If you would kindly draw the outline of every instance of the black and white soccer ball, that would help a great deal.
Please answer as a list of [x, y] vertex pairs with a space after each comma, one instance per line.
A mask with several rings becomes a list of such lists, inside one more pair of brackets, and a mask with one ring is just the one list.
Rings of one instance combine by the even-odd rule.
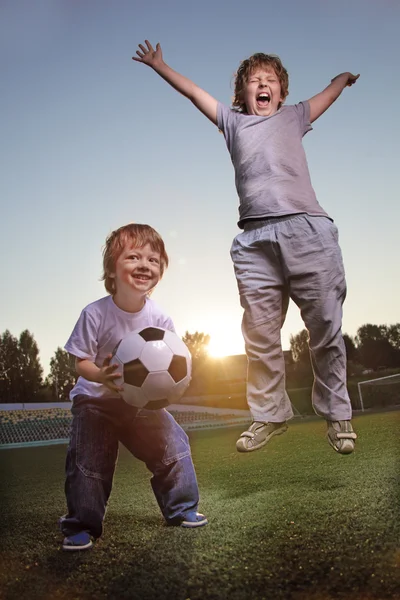
[[115, 347], [110, 364], [117, 364], [122, 377], [114, 380], [116, 384], [123, 388], [120, 393], [125, 402], [138, 408], [158, 409], [179, 401], [189, 385], [191, 378], [192, 361], [190, 352], [186, 345], [174, 332], [157, 327], [152, 326], [140, 330], [136, 330], [126, 335]]

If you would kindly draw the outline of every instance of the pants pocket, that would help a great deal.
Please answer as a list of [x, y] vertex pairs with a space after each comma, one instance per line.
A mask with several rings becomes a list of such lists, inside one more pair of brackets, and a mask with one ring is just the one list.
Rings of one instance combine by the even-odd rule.
[[97, 411], [88, 408], [82, 411], [76, 418], [76, 462], [77, 466], [85, 476], [103, 480], [109, 480], [113, 476], [118, 450], [118, 441], [113, 431], [112, 425]]

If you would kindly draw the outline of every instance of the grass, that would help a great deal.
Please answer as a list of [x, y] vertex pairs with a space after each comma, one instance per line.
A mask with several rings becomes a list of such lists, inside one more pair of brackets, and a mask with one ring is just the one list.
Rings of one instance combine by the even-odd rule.
[[325, 423], [319, 419], [293, 423], [286, 434], [273, 439], [263, 450], [248, 454], [237, 454], [234, 444], [240, 429], [192, 432], [191, 441], [201, 495], [200, 509], [209, 516], [210, 524], [195, 531], [165, 527], [151, 491], [146, 467], [122, 449], [106, 519], [104, 536], [91, 551], [77, 555], [60, 551], [61, 537], [56, 528], [57, 517], [64, 512], [63, 477], [65, 446], [36, 447], [2, 451], [0, 471], [2, 528], [0, 549], [0, 598], [7, 600], [99, 599], [189, 600], [329, 600], [333, 599], [368, 600], [400, 599], [399, 448], [400, 411], [358, 416], [353, 422], [359, 436], [356, 453], [347, 457], [336, 454], [324, 439]]

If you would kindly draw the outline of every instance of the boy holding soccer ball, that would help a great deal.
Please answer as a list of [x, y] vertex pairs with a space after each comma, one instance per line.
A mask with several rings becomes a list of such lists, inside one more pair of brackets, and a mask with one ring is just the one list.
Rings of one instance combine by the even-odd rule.
[[120, 442], [137, 458], [143, 461], [152, 473], [151, 485], [165, 521], [169, 525], [191, 528], [206, 525], [208, 521], [205, 516], [197, 512], [199, 497], [197, 482], [187, 435], [167, 410], [139, 410], [122, 401], [115, 380], [120, 376], [115, 365], [110, 365], [111, 353], [120, 339], [133, 330], [153, 326], [175, 331], [173, 324], [149, 296], [161, 278], [169, 262], [162, 238], [149, 225], [129, 224], [111, 233], [107, 238], [103, 255], [103, 278], [108, 295], [84, 308], [64, 348], [75, 357], [76, 370], [80, 377], [71, 392], [73, 421], [66, 462], [66, 478], [65, 489], [68, 513], [60, 519], [60, 528], [64, 535], [63, 549], [68, 551], [85, 550], [93, 545], [92, 539], [100, 538], [103, 530], [103, 522], [112, 484]]
[[277, 56], [258, 53], [242, 62], [236, 75], [233, 109], [220, 103], [190, 80], [173, 70], [164, 62], [160, 45], [155, 48], [146, 40], [138, 49], [133, 59], [150, 67], [175, 89], [189, 99], [224, 135], [235, 171], [235, 181], [240, 202], [238, 226], [244, 230], [234, 239], [231, 250], [241, 303], [244, 310], [242, 326], [248, 360], [247, 399], [253, 420], [247, 431], [242, 433], [236, 445], [239, 452], [249, 452], [261, 448], [274, 436], [287, 431], [286, 421], [294, 415], [285, 388], [285, 366], [280, 336], [290, 297], [297, 304], [309, 334], [309, 348], [315, 377], [312, 398], [315, 411], [327, 421], [328, 441], [337, 452], [347, 455], [353, 451], [356, 437], [351, 424], [351, 406], [346, 386], [346, 352], [341, 330], [342, 306], [346, 293], [345, 276], [336, 226], [319, 204], [312, 187], [301, 138], [312, 129], [311, 124], [323, 114], [347, 86], [353, 85], [359, 77], [348, 72], [337, 75], [323, 91], [306, 101], [290, 106], [283, 105], [288, 93], [288, 73]]

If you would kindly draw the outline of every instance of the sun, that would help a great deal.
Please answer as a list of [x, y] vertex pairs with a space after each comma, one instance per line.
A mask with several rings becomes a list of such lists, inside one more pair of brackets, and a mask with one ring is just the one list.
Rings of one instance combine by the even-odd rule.
[[240, 332], [232, 332], [232, 329], [226, 329], [222, 332], [219, 328], [216, 332], [210, 334], [210, 341], [207, 350], [209, 356], [216, 358], [239, 354], [245, 354], [243, 338], [242, 339]]

